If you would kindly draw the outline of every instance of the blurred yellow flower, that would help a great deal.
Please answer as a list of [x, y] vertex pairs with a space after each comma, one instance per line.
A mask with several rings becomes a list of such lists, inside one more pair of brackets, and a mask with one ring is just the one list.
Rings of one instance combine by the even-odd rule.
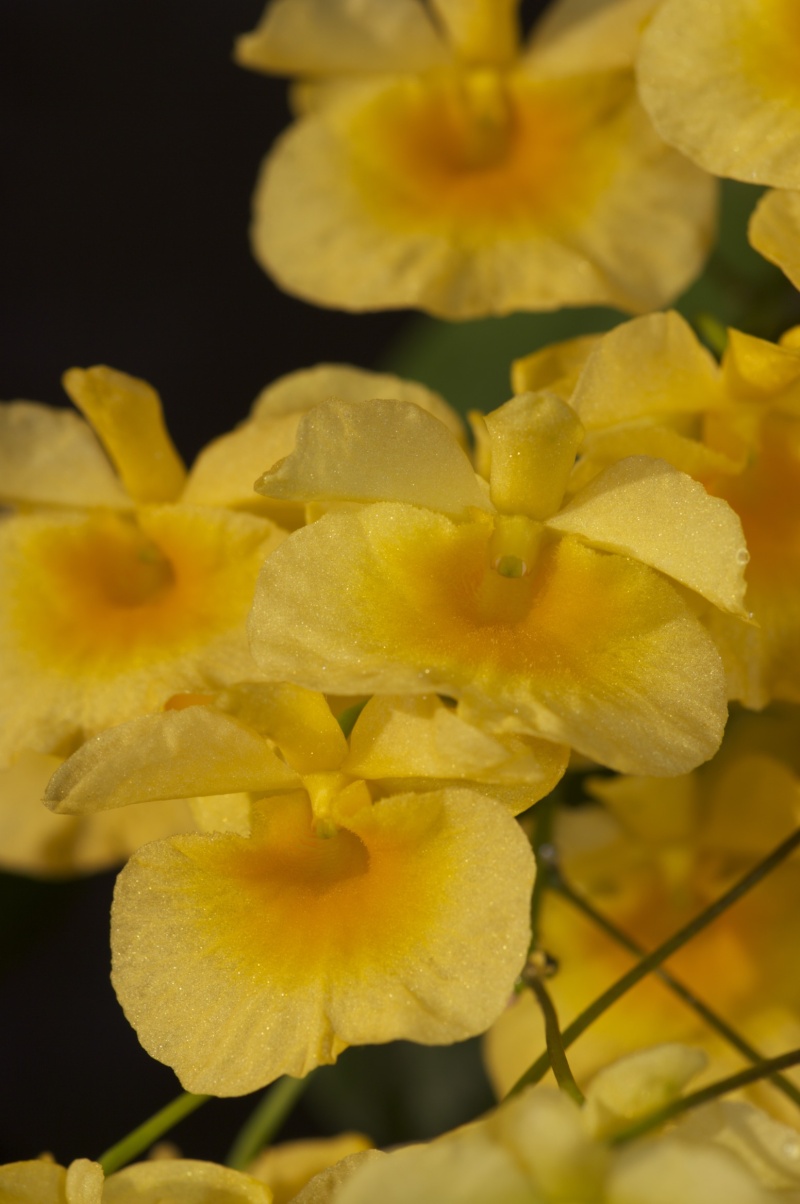
[[289, 537], [262, 570], [250, 622], [253, 653], [265, 675], [339, 693], [439, 693], [460, 699], [491, 726], [539, 734], [623, 771], [671, 774], [686, 771], [716, 751], [725, 717], [724, 686], [718, 652], [670, 578], [734, 614], [741, 613], [743, 536], [735, 515], [682, 473], [644, 456], [621, 461], [562, 505], [583, 431], [574, 413], [552, 394], [526, 394], [486, 416], [482, 442], [491, 459], [488, 483], [476, 475], [466, 454], [440, 423], [414, 406], [376, 400], [367, 411], [336, 402], [318, 406], [298, 427], [296, 450], [264, 477], [256, 488], [271, 498], [311, 501], [332, 512]]
[[236, 57], [244, 67], [300, 77], [292, 95], [299, 117], [266, 159], [254, 201], [252, 236], [256, 257], [282, 287], [311, 301], [354, 311], [411, 305], [449, 318], [555, 308], [565, 304], [609, 303], [631, 311], [649, 310], [681, 292], [699, 271], [709, 245], [715, 217], [712, 181], [658, 140], [637, 101], [631, 64], [640, 24], [652, 3], [635, 0], [598, 13], [570, 2], [557, 4], [536, 29], [528, 47], [520, 45], [516, 0], [433, 0], [372, 0], [355, 6], [344, 0], [274, 0], [256, 31], [238, 39]]
[[764, 1204], [771, 1199], [795, 1199], [800, 1182], [800, 1169], [789, 1151], [798, 1148], [797, 1134], [753, 1109], [737, 1110], [734, 1104], [703, 1108], [665, 1133], [615, 1149], [605, 1138], [678, 1096], [703, 1061], [697, 1051], [679, 1046], [660, 1046], [605, 1068], [590, 1086], [583, 1110], [563, 1095], [546, 1088], [534, 1088], [478, 1121], [427, 1143], [372, 1157], [353, 1170], [339, 1188], [307, 1199], [322, 1204], [404, 1204], [410, 1200], [454, 1204], [611, 1204], [706, 1204]]
[[721, 176], [786, 188], [800, 187], [800, 76], [796, 67], [800, 50], [800, 9], [795, 0], [690, 0], [662, 0], [642, 37], [637, 69], [641, 100], [662, 137], [707, 170]]
[[165, 1204], [257, 1204], [271, 1204], [273, 1197], [269, 1188], [254, 1177], [212, 1163], [194, 1160], [159, 1160], [135, 1164], [105, 1178], [100, 1164], [79, 1158], [66, 1168], [45, 1159], [0, 1165], [0, 1198], [4, 1204]]
[[174, 692], [215, 686], [256, 673], [248, 651], [244, 624], [259, 567], [285, 534], [265, 518], [234, 511], [223, 489], [210, 498], [210, 473], [201, 481], [186, 473], [164, 427], [159, 396], [144, 382], [104, 367], [68, 371], [64, 387], [89, 421], [73, 413], [23, 401], [0, 406], [0, 499], [14, 509], [0, 521], [0, 655], [5, 686], [0, 701], [0, 770], [5, 788], [0, 823], [3, 838], [0, 862], [7, 868], [47, 874], [100, 869], [121, 859], [142, 839], [188, 827], [183, 808], [162, 809], [158, 817], [80, 823], [57, 821], [38, 810], [45, 772], [94, 732], [163, 704]]
[[305, 1185], [324, 1170], [333, 1167], [356, 1154], [371, 1150], [373, 1142], [361, 1133], [343, 1133], [335, 1137], [284, 1142], [263, 1151], [248, 1168], [248, 1173], [268, 1185], [272, 1192], [273, 1204], [290, 1204]]
[[595, 342], [584, 341], [569, 352], [576, 360], [586, 356], [583, 368], [564, 375], [552, 350], [548, 362], [538, 355], [518, 363], [513, 376], [517, 384], [561, 371], [561, 388], [578, 413], [586, 431], [581, 461], [571, 486], [587, 484], [597, 472], [623, 457], [639, 454], [657, 456], [697, 478], [711, 494], [725, 499], [740, 517], [749, 551], [747, 605], [756, 623], [732, 621], [715, 609], [706, 620], [725, 660], [731, 697], [760, 708], [772, 699], [800, 701], [800, 330], [788, 330], [777, 345], [731, 329], [720, 366], [677, 313], [651, 315], [623, 324]]
[[[590, 780], [590, 793], [603, 804], [563, 811], [557, 818], [555, 842], [566, 881], [648, 952], [699, 913], [797, 827], [800, 817], [800, 712], [786, 706], [758, 714], [734, 711], [719, 755], [691, 775], [667, 781], [636, 777]], [[796, 956], [800, 907], [800, 863], [791, 858], [669, 960], [666, 967], [766, 1057], [800, 1044], [800, 970]], [[712, 1057], [707, 1078], [712, 1080], [741, 1069], [742, 1057], [654, 976], [649, 976], [609, 1010], [569, 1050], [571, 1066], [580, 1080], [610, 1060], [659, 1039], [700, 1042]], [[554, 890], [544, 897], [539, 943], [560, 966], [548, 985], [564, 1025], [631, 966], [635, 958]], [[544, 1029], [534, 998], [524, 995], [504, 1014], [487, 1037], [487, 1059], [497, 1091], [504, 1094], [544, 1048]], [[749, 1089], [751, 1098], [794, 1121], [797, 1108], [765, 1081]]]
[[527, 953], [533, 858], [528, 841], [494, 791], [517, 811], [542, 795], [563, 772], [567, 751], [534, 739], [485, 740], [436, 699], [368, 703], [347, 740], [322, 695], [296, 687], [256, 685], [235, 687], [215, 705], [190, 705], [104, 732], [82, 748], [53, 779], [49, 797], [74, 810], [176, 796], [221, 795], [221, 811], [201, 806], [197, 818], [215, 831], [154, 842], [134, 854], [118, 880], [112, 919], [113, 982], [123, 1008], [149, 1053], [173, 1067], [187, 1090], [225, 1095], [247, 1093], [283, 1074], [303, 1075], [318, 1064], [334, 1061], [345, 1046], [407, 1038], [428, 1044], [447, 1043], [483, 1032], [502, 1010]]

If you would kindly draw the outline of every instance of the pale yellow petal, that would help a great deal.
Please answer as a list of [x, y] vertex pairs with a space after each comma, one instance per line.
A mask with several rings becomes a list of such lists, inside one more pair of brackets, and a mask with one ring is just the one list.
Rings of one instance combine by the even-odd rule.
[[693, 0], [663, 0], [644, 34], [639, 59], [639, 85], [643, 102], [662, 137], [712, 173], [790, 189], [800, 186], [800, 87], [797, 70], [797, 55], [800, 44], [800, 10], [794, 0], [707, 0], [702, 5]]
[[45, 406], [34, 402], [20, 401], [0, 405], [0, 500], [6, 503], [40, 504], [71, 507], [106, 506], [126, 509], [131, 503], [89, 425], [72, 411]]
[[[460, 81], [437, 75], [424, 83], [408, 77], [349, 89], [333, 106], [305, 117], [284, 134], [265, 163], [255, 195], [252, 237], [256, 257], [285, 290], [318, 303], [356, 311], [411, 305], [450, 319], [554, 308], [567, 304], [611, 304], [635, 313], [665, 304], [697, 276], [710, 245], [715, 215], [714, 181], [660, 142], [638, 104], [628, 73], [601, 73], [551, 80], [512, 74], [497, 95], [480, 83], [467, 98]], [[470, 105], [486, 118], [476, 125]]]
[[467, 457], [446, 426], [415, 405], [389, 400], [373, 400], [369, 405], [332, 401], [321, 404], [304, 416], [298, 427], [294, 452], [264, 475], [257, 484], [257, 491], [278, 499], [312, 501], [358, 501], [397, 500], [460, 516], [472, 507], [490, 509]]
[[550, 528], [573, 534], [595, 546], [630, 556], [656, 568], [704, 596], [722, 609], [746, 616], [744, 567], [749, 559], [741, 522], [728, 504], [706, 492], [702, 485], [663, 461], [631, 456], [604, 470], [561, 511], [546, 523]]
[[230, 832], [243, 836], [249, 836], [251, 829], [251, 811], [253, 799], [251, 793], [239, 792], [200, 797], [188, 800], [188, 805], [198, 830], [202, 832]]
[[104, 366], [96, 366], [85, 370], [74, 368], [64, 373], [63, 384], [69, 396], [90, 422], [119, 473], [123, 484], [131, 497], [138, 502], [174, 501], [182, 491], [186, 477], [185, 469], [166, 430], [159, 396], [147, 382]]
[[528, 1204], [538, 1204], [541, 1197], [532, 1196], [530, 1181], [513, 1155], [488, 1136], [483, 1129], [469, 1128], [448, 1134], [441, 1140], [395, 1150], [382, 1158], [374, 1158], [356, 1171], [335, 1196], [333, 1204], [406, 1204], [410, 1201], [434, 1201], [438, 1204]]
[[57, 752], [68, 732], [80, 737], [161, 707], [176, 692], [202, 692], [256, 676], [247, 646], [244, 625], [261, 561], [285, 535], [266, 520], [214, 508], [174, 506], [140, 508], [135, 519], [105, 511], [95, 514], [67, 513], [14, 516], [0, 526], [0, 655], [6, 685], [0, 703], [0, 760], [26, 747], [45, 752]]
[[104, 1194], [104, 1176], [102, 1167], [98, 1163], [85, 1159], [79, 1159], [72, 1162], [67, 1170], [66, 1183], [66, 1190], [67, 1204], [101, 1204]]
[[601, 339], [601, 335], [585, 335], [549, 346], [514, 361], [511, 370], [512, 388], [515, 394], [545, 390], [555, 393], [565, 401], [570, 402], [575, 386], [589, 355]]
[[292, 1204], [334, 1204], [338, 1201], [341, 1189], [363, 1166], [373, 1162], [381, 1161], [387, 1156], [380, 1150], [366, 1150], [360, 1153], [349, 1155], [335, 1165], [316, 1175], [298, 1195]]
[[0, 1199], [3, 1204], [68, 1204], [65, 1189], [66, 1173], [64, 1168], [46, 1160], [38, 1159], [11, 1163], [0, 1166]]
[[[322, 402], [334, 398], [347, 402], [357, 403], [369, 398], [389, 398], [399, 401], [412, 403], [431, 414], [447, 426], [460, 442], [464, 442], [463, 424], [458, 414], [440, 395], [423, 384], [387, 373], [380, 373], [346, 364], [323, 363], [310, 368], [298, 370], [283, 376], [261, 391], [253, 405], [252, 417], [270, 422], [277, 417], [307, 411]], [[281, 454], [287, 454], [294, 447], [294, 442]]]
[[347, 740], [328, 703], [322, 694], [285, 683], [279, 684], [247, 683], [235, 685], [220, 695], [218, 705], [270, 739], [279, 747], [285, 760], [294, 771], [305, 774], [337, 769], [347, 753]]
[[76, 817], [53, 814], [41, 804], [49, 779], [61, 763], [61, 758], [25, 752], [8, 768], [0, 771], [0, 866], [3, 870], [45, 878], [64, 878], [107, 870], [123, 863], [134, 850], [148, 841], [194, 830], [195, 826], [187, 804], [177, 800], [147, 804], [120, 812]]
[[[372, 1149], [373, 1142], [362, 1133], [348, 1132], [329, 1138], [282, 1142], [263, 1151], [248, 1168], [248, 1173], [268, 1185], [272, 1192], [273, 1204], [290, 1204], [311, 1179], [343, 1160]], [[356, 1160], [356, 1166], [364, 1162], [362, 1157]], [[344, 1180], [337, 1175], [338, 1185]], [[322, 1184], [317, 1184], [317, 1196]]]
[[298, 784], [298, 776], [279, 758], [265, 739], [246, 725], [210, 706], [201, 705], [144, 716], [101, 733], [86, 743], [54, 774], [44, 798], [50, 809], [66, 814], [78, 814], [115, 808], [146, 801], [249, 791], [292, 789]]
[[263, 423], [250, 419], [233, 431], [222, 435], [202, 449], [190, 472], [182, 500], [189, 504], [243, 508], [262, 514], [288, 529], [302, 525], [302, 510], [300, 506], [290, 508], [286, 503], [274, 503], [256, 494], [254, 486], [260, 475], [293, 450], [300, 415], [290, 414]]
[[446, 49], [419, 0], [393, 0], [390, 5], [383, 0], [272, 0], [255, 30], [237, 39], [235, 56], [240, 65], [272, 73], [321, 75], [357, 72], [367, 73], [404, 70], [424, 70], [447, 60]]
[[[731, 397], [758, 400], [775, 398], [779, 394], [784, 394], [800, 381], [800, 350], [790, 346], [776, 344], [734, 329], [730, 329], [722, 364], [723, 379]], [[785, 399], [781, 396], [781, 402], [785, 405]]]
[[634, 1145], [622, 1152], [610, 1171], [607, 1190], [609, 1200], [616, 1204], [706, 1204], [713, 1200], [733, 1204], [768, 1204], [772, 1196], [735, 1155], [709, 1145], [705, 1147], [694, 1146], [663, 1136], [660, 1141]]
[[332, 398], [348, 402], [370, 404], [366, 399], [380, 397], [413, 403], [442, 421], [463, 445], [464, 439], [463, 425], [458, 415], [437, 393], [416, 382], [351, 366], [325, 363], [285, 375], [264, 389], [254, 403], [250, 418], [237, 429], [214, 440], [202, 450], [190, 472], [181, 500], [192, 503], [243, 507], [267, 516], [289, 530], [303, 524], [305, 514], [301, 504], [268, 499], [255, 493], [253, 484], [263, 473], [292, 452], [295, 446], [297, 427], [304, 412]]
[[[779, 1123], [760, 1109], [742, 1100], [721, 1098], [693, 1112], [688, 1113], [680, 1120], [679, 1133], [680, 1139], [706, 1143], [711, 1139], [716, 1144], [733, 1151], [755, 1174], [761, 1183], [774, 1189], [798, 1188], [800, 1184], [800, 1148], [796, 1126]], [[782, 1190], [778, 1198], [787, 1198]]]
[[465, 790], [388, 798], [355, 813], [335, 835], [315, 836], [308, 801], [300, 792], [262, 802], [251, 839], [227, 835], [187, 837], [153, 844], [134, 855], [118, 881], [112, 920], [113, 982], [123, 1006], [147, 1051], [173, 1067], [187, 1089], [225, 1095], [249, 1092], [284, 1073], [303, 1075], [315, 1065], [333, 1061], [347, 1044], [385, 1042], [402, 1036], [425, 1044], [448, 1043], [482, 1031], [501, 1010], [527, 952], [529, 896], [534, 870], [529, 843], [516, 823], [500, 806]]
[[642, 30], [658, 0], [555, 0], [535, 24], [529, 52], [530, 65], [538, 72], [548, 74], [567, 74], [630, 67], [634, 64]]
[[494, 526], [488, 518], [455, 525], [445, 517], [410, 507], [381, 504], [350, 514], [331, 514], [290, 537], [268, 560], [261, 574], [250, 622], [253, 655], [269, 676], [336, 693], [441, 693], [511, 711], [519, 729], [541, 734], [624, 771], [663, 774], [683, 772], [710, 756], [718, 745], [725, 713], [721, 664], [711, 641], [668, 581], [643, 564], [586, 547], [568, 536], [546, 545], [528, 577], [504, 578], [492, 569], [489, 552]]
[[167, 1204], [233, 1204], [271, 1204], [273, 1197], [269, 1188], [250, 1175], [208, 1162], [176, 1159], [156, 1160], [131, 1165], [110, 1176], [106, 1181], [101, 1204]]
[[769, 192], [760, 199], [751, 217], [748, 228], [748, 235], [751, 245], [762, 255], [780, 268], [796, 288], [800, 288], [800, 191], [776, 190]]
[[479, 66], [504, 65], [512, 61], [517, 52], [519, 36], [518, 12], [520, 0], [432, 0], [433, 10], [443, 25], [448, 38], [461, 60]]
[[553, 393], [526, 393], [513, 399], [485, 417], [490, 449], [490, 493], [492, 501], [501, 513], [522, 514], [538, 520], [547, 518], [558, 510], [583, 436], [583, 427], [574, 411]]
[[687, 1085], [707, 1064], [708, 1059], [702, 1049], [678, 1044], [664, 1044], [629, 1055], [600, 1070], [594, 1077], [586, 1093], [585, 1120], [594, 1136], [606, 1138], [636, 1120], [667, 1105], [680, 1096]]
[[486, 794], [506, 801], [497, 786], [520, 786], [511, 803], [514, 813], [526, 809], [554, 787], [567, 768], [569, 747], [525, 736], [492, 736], [462, 718], [457, 708], [446, 706], [435, 694], [416, 697], [374, 697], [363, 710], [351, 734], [349, 755], [342, 764], [343, 772], [373, 781], [389, 778], [393, 789], [403, 790], [404, 779], [432, 780], [438, 784], [484, 785]]
[[734, 457], [716, 449], [696, 437], [681, 434], [669, 425], [661, 425], [644, 418], [616, 426], [606, 427], [587, 435], [581, 448], [581, 456], [570, 478], [568, 495], [572, 496], [594, 479], [600, 471], [627, 457], [642, 456], [665, 461], [674, 468], [702, 481], [740, 472], [746, 466], [746, 454]]
[[712, 355], [701, 344], [686, 321], [675, 311], [661, 314], [652, 314], [624, 323], [599, 339], [584, 368], [570, 402], [588, 431], [644, 417], [654, 420], [668, 416], [707, 411], [723, 404], [719, 369]]

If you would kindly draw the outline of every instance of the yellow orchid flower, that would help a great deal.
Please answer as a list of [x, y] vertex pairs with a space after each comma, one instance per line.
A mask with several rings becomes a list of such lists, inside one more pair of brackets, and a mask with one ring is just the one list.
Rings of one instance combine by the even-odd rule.
[[39, 802], [47, 771], [92, 733], [160, 705], [175, 692], [215, 687], [253, 674], [244, 625], [260, 563], [285, 535], [268, 519], [236, 510], [237, 496], [214, 482], [213, 473], [187, 474], [165, 430], [159, 397], [147, 383], [105, 367], [69, 370], [64, 387], [85, 416], [25, 401], [0, 406], [0, 499], [9, 509], [0, 522], [0, 658], [5, 686], [0, 704], [0, 774], [4, 788], [0, 820], [3, 867], [42, 875], [100, 870], [122, 859], [140, 840], [192, 827], [183, 805], [116, 821], [59, 821], [43, 814]]
[[[798, 826], [800, 819], [800, 712], [785, 706], [756, 715], [735, 710], [718, 757], [690, 775], [666, 781], [646, 778], [590, 779], [590, 794], [602, 804], [562, 812], [557, 819], [555, 843], [566, 881], [647, 952], [699, 913]], [[800, 1043], [800, 975], [795, 954], [800, 893], [800, 866], [792, 858], [671, 958], [666, 968], [767, 1057]], [[651, 975], [620, 1000], [570, 1050], [570, 1063], [579, 1080], [612, 1059], [658, 1039], [701, 1042], [711, 1058], [706, 1078], [712, 1081], [741, 1068], [741, 1056], [662, 983]], [[634, 957], [555, 891], [545, 895], [539, 941], [560, 967], [547, 984], [564, 1025], [633, 964]], [[496, 1089], [503, 1095], [544, 1049], [544, 1030], [536, 1002], [528, 995], [519, 997], [486, 1037], [486, 1057]], [[796, 1107], [764, 1081], [748, 1089], [751, 1099], [790, 1121], [796, 1118]]]
[[[567, 751], [534, 739], [486, 739], [436, 699], [368, 702], [347, 740], [322, 695], [293, 686], [255, 684], [234, 687], [214, 705], [187, 705], [104, 732], [83, 746], [54, 777], [48, 792], [50, 802], [73, 812], [161, 798], [222, 795], [226, 830], [156, 841], [134, 854], [118, 881], [112, 918], [113, 981], [124, 1010], [149, 1053], [172, 1066], [188, 1090], [226, 1095], [249, 1092], [283, 1074], [304, 1075], [315, 1065], [333, 1061], [348, 1044], [385, 1042], [402, 1036], [426, 1044], [447, 1043], [481, 1032], [499, 1015], [527, 954], [533, 859], [527, 839], [511, 816], [547, 791], [563, 772]], [[212, 809], [197, 815], [218, 828], [219, 814]]]
[[624, 771], [672, 774], [686, 771], [715, 752], [725, 718], [724, 684], [717, 650], [671, 581], [676, 581], [736, 615], [742, 613], [744, 537], [733, 513], [666, 463], [639, 456], [620, 462], [562, 506], [582, 431], [575, 413], [551, 393], [517, 396], [485, 419], [491, 466], [488, 484], [476, 475], [465, 453], [440, 423], [417, 408], [397, 402], [373, 402], [368, 413], [333, 401], [316, 408], [298, 427], [296, 450], [264, 476], [256, 489], [275, 499], [309, 501], [333, 511], [292, 536], [269, 559], [260, 578], [250, 622], [253, 654], [267, 676], [337, 693], [438, 693], [460, 699], [479, 714], [482, 722], [536, 733]]
[[[727, 501], [741, 520], [749, 552], [747, 604], [755, 623], [732, 622], [717, 611], [707, 618], [727, 666], [730, 697], [760, 708], [772, 699], [800, 701], [800, 596], [796, 588], [800, 566], [800, 328], [787, 331], [777, 345], [732, 329], [720, 366], [677, 313], [654, 314], [623, 324], [585, 348], [584, 369], [573, 373], [574, 389], [565, 389], [586, 430], [581, 462], [570, 486], [585, 485], [601, 469], [624, 457], [638, 454], [657, 455], [700, 481], [710, 493]], [[515, 375], [520, 382], [529, 373], [542, 376], [541, 361], [518, 364]]]
[[679, 1096], [703, 1060], [698, 1051], [679, 1046], [660, 1046], [605, 1068], [589, 1087], [584, 1108], [548, 1088], [533, 1088], [474, 1123], [426, 1143], [371, 1157], [353, 1168], [338, 1186], [324, 1171], [315, 1195], [316, 1180], [297, 1198], [297, 1204], [402, 1204], [411, 1199], [446, 1204], [554, 1204], [576, 1201], [585, 1204], [706, 1204], [716, 1199], [731, 1204], [765, 1204], [772, 1199], [795, 1199], [800, 1185], [800, 1169], [788, 1150], [797, 1148], [797, 1133], [753, 1109], [737, 1110], [735, 1105], [715, 1105], [700, 1109], [666, 1133], [614, 1149], [606, 1139], [629, 1123]]
[[4, 1204], [162, 1204], [165, 1200], [173, 1204], [271, 1204], [273, 1196], [269, 1188], [254, 1177], [208, 1162], [193, 1160], [159, 1160], [132, 1165], [105, 1178], [100, 1164], [79, 1158], [66, 1168], [44, 1159], [0, 1165], [0, 1198]]
[[256, 30], [237, 41], [236, 58], [247, 68], [299, 77], [293, 96], [299, 117], [266, 159], [255, 195], [252, 240], [257, 259], [284, 289], [318, 303], [357, 311], [407, 305], [455, 318], [606, 302], [631, 311], [648, 310], [681, 292], [700, 270], [713, 228], [713, 181], [659, 141], [638, 104], [631, 66], [639, 29], [654, 0], [600, 6], [562, 2], [543, 18], [528, 46], [520, 43], [516, 0], [371, 0], [354, 7], [345, 0], [273, 0]]
[[164, 429], [159, 398], [147, 384], [100, 366], [66, 373], [64, 385], [89, 422], [71, 413], [29, 403], [9, 404], [0, 413], [3, 430], [1, 472], [3, 499], [20, 509], [0, 523], [0, 653], [5, 681], [0, 764], [23, 748], [54, 754], [70, 750], [82, 736], [158, 706], [178, 690], [194, 690], [252, 675], [243, 626], [258, 568], [284, 535], [269, 521], [206, 502], [202, 492], [189, 481]]
[[638, 62], [638, 81], [642, 101], [661, 137], [711, 173], [790, 189], [800, 186], [800, 87], [796, 60], [800, 43], [800, 10], [794, 0], [719, 0], [698, 4], [695, 0], [662, 0], [643, 34]]

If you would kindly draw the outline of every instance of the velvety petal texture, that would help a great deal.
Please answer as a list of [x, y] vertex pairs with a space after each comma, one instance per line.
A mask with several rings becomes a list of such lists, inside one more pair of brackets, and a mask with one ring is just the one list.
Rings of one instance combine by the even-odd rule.
[[[796, 328], [788, 330], [776, 344], [731, 328], [721, 364], [716, 363], [679, 315], [665, 314], [636, 319], [601, 337], [588, 354], [569, 398], [587, 431], [569, 486], [569, 509], [592, 490], [592, 481], [622, 458], [638, 454], [655, 455], [694, 477], [711, 494], [727, 502], [741, 522], [744, 544], [725, 517], [729, 537], [711, 536], [707, 544], [692, 538], [682, 552], [695, 557], [695, 573], [708, 575], [702, 591], [708, 598], [712, 575], [721, 584], [719, 569], [713, 569], [714, 549], [728, 544], [746, 571], [747, 593], [742, 600], [739, 584], [715, 597], [717, 607], [748, 615], [752, 622], [731, 618], [717, 609], [703, 617], [725, 661], [729, 696], [758, 709], [773, 699], [800, 700], [800, 683], [797, 679], [800, 619], [796, 589], [800, 522], [800, 353]], [[656, 542], [665, 553], [670, 542], [663, 534]]]
[[0, 756], [7, 757], [22, 746], [45, 752], [55, 751], [67, 734], [79, 737], [163, 704], [173, 693], [249, 676], [253, 671], [244, 635], [244, 624], [257, 574], [264, 557], [284, 536], [271, 524], [251, 516], [206, 508], [175, 505], [140, 509], [136, 519], [101, 513], [22, 514], [0, 526], [0, 650], [6, 685], [0, 712], [3, 722]]
[[456, 524], [442, 515], [384, 502], [349, 514], [331, 514], [295, 535], [272, 554], [262, 573], [250, 623], [253, 653], [268, 675], [336, 692], [439, 693], [496, 705], [518, 717], [520, 725], [629, 773], [646, 763], [652, 772], [675, 773], [713, 754], [724, 719], [722, 668], [712, 643], [672, 586], [655, 571], [628, 559], [593, 550], [570, 536], [542, 543], [535, 572], [517, 579], [502, 576], [491, 567], [489, 548], [494, 526], [489, 518]]
[[528, 840], [501, 806], [466, 791], [445, 791], [422, 795], [402, 795], [347, 810], [343, 798], [336, 812], [336, 834], [317, 836], [307, 796], [300, 792], [268, 799], [256, 810], [251, 838], [221, 835], [180, 838], [151, 845], [134, 855], [118, 881], [112, 920], [113, 982], [127, 1015], [151, 1055], [173, 1066], [186, 1089], [225, 1095], [246, 1093], [285, 1073], [303, 1075], [315, 1065], [333, 1061], [346, 1045], [407, 1037], [423, 1043], [451, 1042], [482, 1031], [500, 1011], [528, 950], [528, 898], [534, 872]]
[[47, 784], [47, 767], [41, 772], [40, 791], [48, 807], [61, 814], [87, 816], [137, 803], [156, 804], [158, 800], [190, 799], [196, 821], [203, 830], [249, 831], [250, 797], [305, 788], [313, 802], [316, 820], [325, 824], [335, 795], [355, 788], [363, 796], [366, 781], [375, 797], [464, 785], [501, 800], [514, 813], [526, 809], [551, 790], [566, 770], [569, 748], [533, 737], [504, 733], [492, 737], [435, 696], [371, 699], [360, 712], [348, 742], [324, 695], [289, 684], [242, 683], [215, 696], [177, 696], [165, 712], [142, 717], [105, 731], [81, 746], [59, 769], [56, 758], [40, 758], [54, 774]]
[[800, 80], [796, 69], [800, 45], [800, 11], [793, 0], [708, 0], [700, 5], [691, 0], [663, 0], [643, 34], [638, 66], [641, 99], [662, 137], [712, 173], [791, 189], [800, 186]]
[[[294, 453], [277, 464], [257, 482], [257, 491], [276, 499], [326, 502], [400, 500], [453, 515], [463, 514], [471, 508], [491, 509], [465, 453], [449, 430], [433, 416], [407, 402], [375, 399], [368, 406], [337, 401], [326, 402], [314, 408], [299, 422]], [[335, 457], [329, 453], [332, 444], [340, 450]]]
[[391, 375], [340, 364], [320, 364], [287, 374], [266, 387], [256, 398], [250, 418], [233, 431], [214, 440], [200, 453], [191, 470], [182, 496], [184, 501], [206, 505], [245, 508], [264, 514], [291, 530], [304, 522], [304, 506], [300, 503], [276, 501], [254, 493], [254, 481], [294, 450], [299, 422], [305, 412], [333, 398], [350, 403], [365, 403], [374, 398], [389, 398], [412, 403], [440, 420], [463, 445], [464, 439], [463, 425], [457, 414], [440, 395], [420, 384]]

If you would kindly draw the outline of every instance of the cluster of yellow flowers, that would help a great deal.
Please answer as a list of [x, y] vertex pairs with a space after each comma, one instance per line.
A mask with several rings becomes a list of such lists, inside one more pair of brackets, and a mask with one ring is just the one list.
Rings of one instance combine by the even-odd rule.
[[[406, 1151], [356, 1151], [312, 1179], [313, 1157], [282, 1188], [263, 1166], [246, 1172], [177, 1159], [117, 1167], [40, 1160], [0, 1167], [0, 1200], [72, 1204], [297, 1200], [297, 1204], [420, 1201], [621, 1204], [800, 1201], [800, 1089], [790, 1075], [755, 1083], [750, 1101], [684, 1096], [695, 1074], [707, 1083], [754, 1061], [754, 1081], [782, 1068], [763, 1062], [800, 1046], [800, 974], [790, 927], [800, 902], [800, 862], [790, 857], [679, 951], [659, 980], [646, 978], [593, 1026], [568, 1061], [558, 1019], [574, 1018], [635, 962], [695, 919], [797, 831], [800, 805], [800, 326], [772, 342], [730, 329], [719, 361], [676, 311], [657, 312], [697, 277], [714, 237], [715, 174], [771, 185], [751, 219], [752, 244], [800, 285], [800, 7], [787, 0], [558, 0], [522, 45], [514, 0], [275, 0], [236, 52], [243, 65], [294, 76], [297, 120], [267, 158], [255, 197], [255, 254], [285, 288], [321, 304], [358, 309], [411, 305], [451, 318], [604, 302], [638, 315], [610, 331], [543, 348], [511, 365], [511, 400], [463, 425], [456, 411], [426, 386], [337, 364], [296, 372], [264, 389], [245, 424], [208, 445], [187, 473], [165, 429], [159, 398], [148, 384], [103, 366], [67, 371], [63, 384], [80, 414], [20, 401], [0, 408], [0, 660], [3, 665], [0, 863], [15, 872], [64, 875], [123, 863], [112, 913], [113, 987], [145, 1050], [174, 1069], [186, 1091], [235, 1096], [334, 1061], [347, 1046], [405, 1038], [431, 1046], [487, 1033], [486, 1064], [502, 1098], [546, 1046], [560, 1089], [529, 1087], [474, 1124]], [[564, 805], [566, 771], [583, 774], [583, 804]]]

